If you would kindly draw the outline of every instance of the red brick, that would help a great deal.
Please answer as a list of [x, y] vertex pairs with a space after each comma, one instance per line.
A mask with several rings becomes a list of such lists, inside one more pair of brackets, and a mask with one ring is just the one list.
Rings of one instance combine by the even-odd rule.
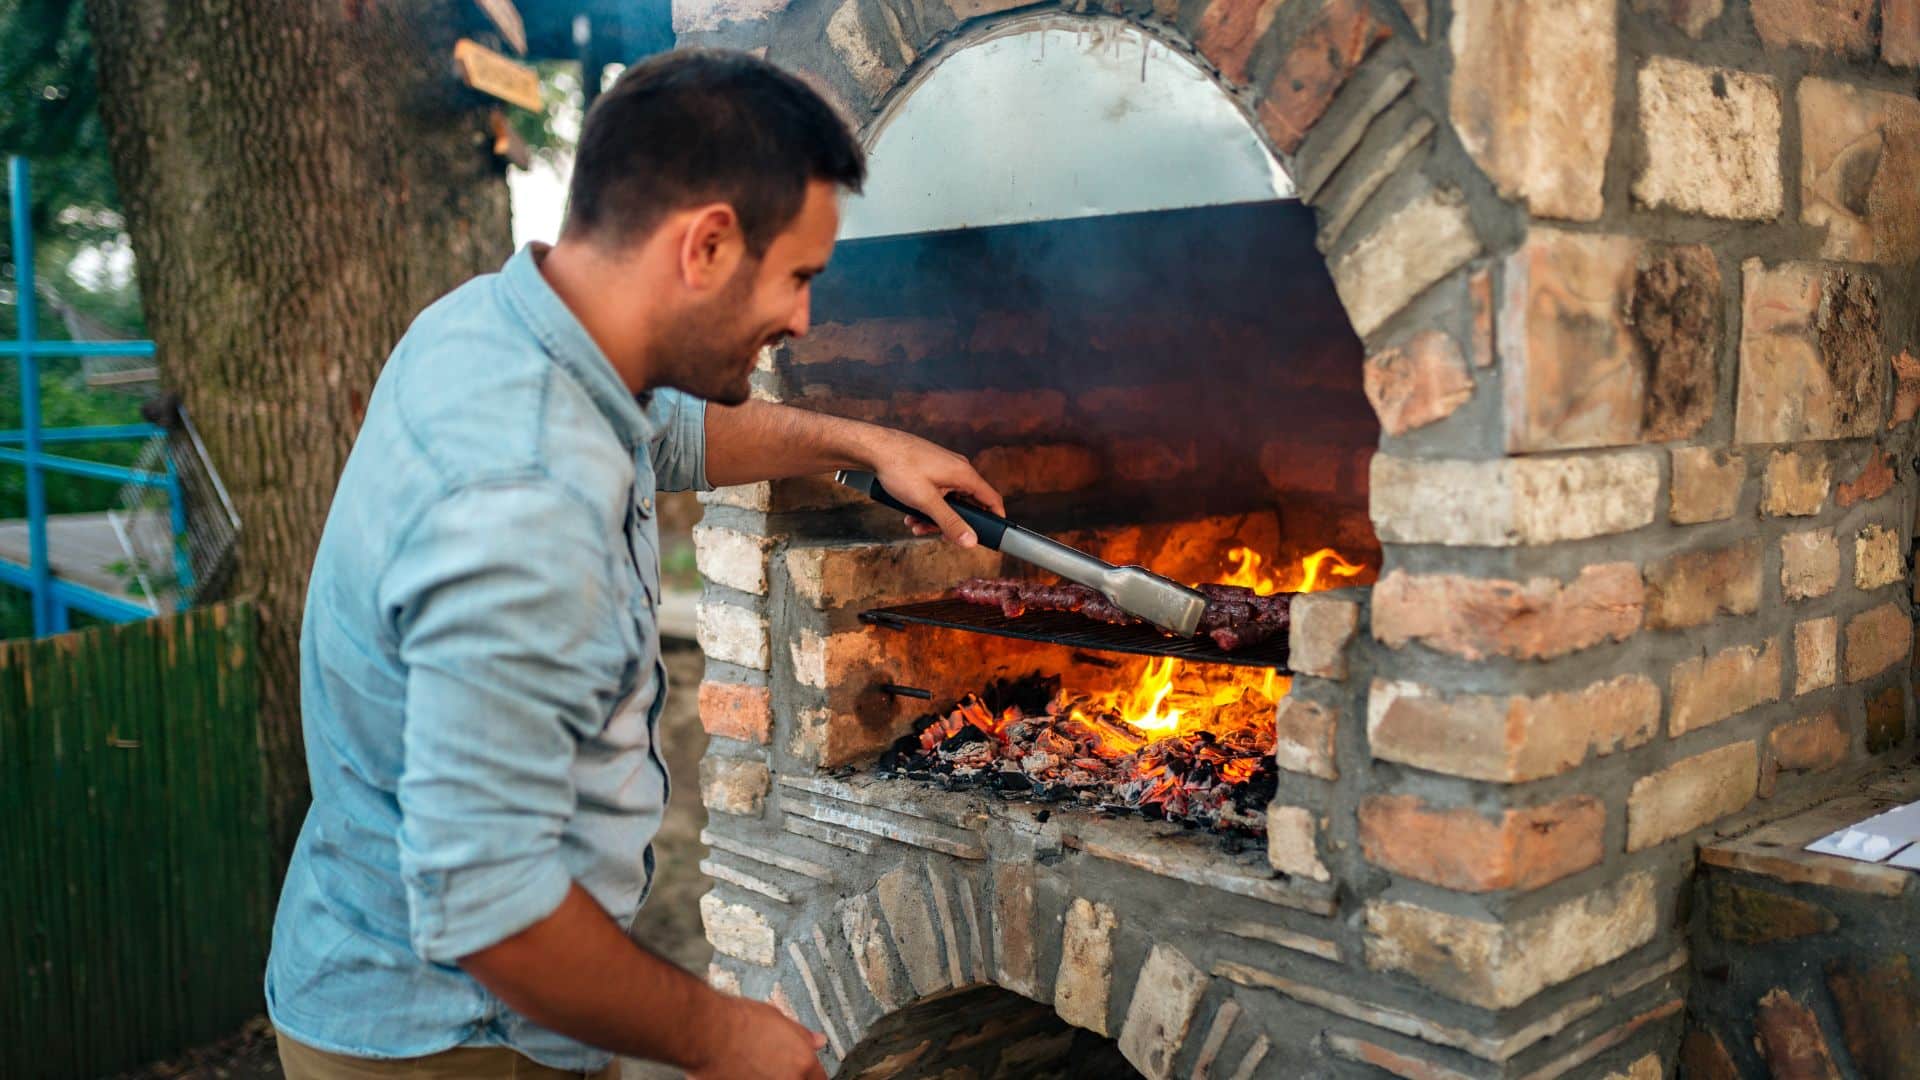
[[1740, 1074], [1725, 1046], [1714, 1033], [1696, 1028], [1687, 1032], [1680, 1049], [1681, 1074], [1694, 1080], [1740, 1080]]
[[698, 707], [703, 727], [708, 734], [753, 743], [766, 744], [770, 739], [772, 722], [770, 692], [767, 687], [709, 681], [702, 681], [698, 694]]
[[[1892, 365], [1896, 383], [1893, 412], [1888, 425], [1890, 429], [1910, 421], [1920, 413], [1920, 359], [1916, 359], [1910, 352], [1904, 351], [1893, 358]], [[1916, 0], [1916, 5], [1920, 7], [1920, 0]]]
[[1647, 743], [1658, 730], [1661, 693], [1651, 681], [1639, 675], [1625, 675], [1577, 689], [1534, 696], [1451, 695], [1413, 683], [1374, 679], [1368, 696], [1368, 737], [1373, 756], [1435, 772], [1502, 783], [1518, 783], [1560, 774], [1582, 764], [1590, 755], [1603, 755]]
[[1813, 1012], [1783, 989], [1775, 988], [1761, 998], [1755, 1020], [1758, 1047], [1773, 1076], [1783, 1078], [1831, 1078], [1838, 1080], [1839, 1076], [1819, 1021]]
[[1627, 318], [1641, 243], [1631, 237], [1535, 227], [1529, 231], [1524, 245], [1508, 259], [1504, 267], [1500, 341], [1507, 417], [1507, 450], [1521, 452], [1623, 445], [1638, 441], [1645, 411], [1646, 363]]
[[1871, 22], [1875, 0], [1752, 0], [1752, 11], [1755, 27], [1764, 43], [1779, 48], [1800, 47], [1860, 56], [1867, 55], [1872, 49]]
[[966, 346], [971, 354], [994, 354], [1007, 353], [1027, 357], [1043, 355], [1048, 350], [1051, 314], [1043, 305], [1028, 310], [983, 312], [976, 320]]
[[771, 784], [770, 769], [764, 762], [722, 757], [709, 754], [700, 761], [700, 783], [703, 805], [710, 810], [729, 814], [756, 816], [761, 813]]
[[1769, 771], [1820, 772], [1845, 762], [1850, 746], [1849, 737], [1840, 724], [1837, 712], [1830, 709], [1821, 713], [1794, 721], [1777, 728], [1768, 735]]
[[1880, 754], [1897, 747], [1905, 740], [1905, 691], [1897, 685], [1888, 688], [1868, 700], [1866, 722], [1866, 748], [1870, 754]]
[[1117, 442], [1110, 447], [1114, 465], [1114, 471], [1121, 479], [1134, 482], [1164, 481], [1193, 472], [1200, 467], [1201, 461], [1197, 443], [1189, 441], [1176, 445], [1155, 439], [1136, 439]]
[[1743, 307], [1735, 422], [1735, 439], [1742, 443], [1792, 443], [1812, 439], [1833, 439], [1871, 435], [1878, 429], [1887, 364], [1881, 352], [1882, 311], [1879, 284], [1868, 272], [1830, 263], [1791, 262], [1769, 267], [1756, 258], [1743, 263]]
[[1895, 953], [1881, 957], [1850, 956], [1827, 963], [1827, 979], [1841, 1023], [1844, 1040], [1856, 1066], [1868, 1077], [1920, 1077], [1920, 992], [1909, 956]]
[[1281, 492], [1323, 494], [1338, 494], [1349, 490], [1338, 469], [1329, 461], [1324, 448], [1285, 441], [1274, 441], [1261, 446], [1260, 465], [1263, 475], [1275, 490]]
[[1831, 461], [1817, 449], [1804, 450], [1777, 451], [1770, 455], [1764, 472], [1761, 511], [1768, 516], [1809, 516], [1818, 514], [1825, 504], [1831, 481]]
[[1432, 807], [1413, 794], [1365, 798], [1359, 809], [1360, 838], [1366, 860], [1400, 874], [1446, 888], [1469, 892], [1533, 889], [1598, 863], [1603, 856], [1605, 806], [1592, 796], [1575, 796], [1540, 806], [1506, 810], [1492, 819], [1470, 808], [1447, 809]]
[[1847, 624], [1845, 634], [1845, 666], [1847, 681], [1851, 683], [1864, 680], [1887, 670], [1906, 657], [1913, 643], [1913, 625], [1908, 614], [1896, 603], [1887, 603], [1853, 617]]
[[1836, 505], [1842, 507], [1850, 507], [1859, 502], [1875, 499], [1891, 490], [1895, 478], [1891, 454], [1883, 450], [1875, 454], [1852, 481], [1839, 484], [1834, 491]]
[[1657, 13], [1695, 39], [1700, 39], [1705, 28], [1723, 13], [1725, 0], [1633, 0], [1633, 10], [1642, 13]]
[[888, 418], [893, 424], [915, 431], [963, 432], [995, 438], [1017, 438], [1057, 430], [1065, 419], [1066, 395], [1054, 390], [1026, 389], [1015, 391], [988, 389], [967, 391], [943, 391], [898, 394], [892, 399]]
[[1290, 668], [1297, 673], [1334, 679], [1345, 679], [1348, 669], [1346, 651], [1357, 630], [1358, 604], [1350, 600], [1339, 599], [1335, 592], [1298, 595], [1292, 603], [1289, 643]]
[[1795, 628], [1794, 639], [1796, 677], [1794, 691], [1797, 695], [1832, 686], [1837, 676], [1838, 622], [1834, 616], [1799, 623]]
[[1443, 652], [1474, 661], [1497, 655], [1525, 659], [1550, 659], [1609, 641], [1622, 641], [1640, 629], [1644, 597], [1639, 571], [1630, 563], [1585, 567], [1570, 584], [1543, 577], [1521, 582], [1447, 575], [1419, 575], [1394, 570], [1375, 583], [1371, 627], [1376, 638], [1394, 649], [1416, 641]]
[[1882, 57], [1889, 65], [1901, 67], [1920, 66], [1920, 0], [1882, 0]]
[[1725, 450], [1706, 447], [1683, 447], [1672, 450], [1670, 520], [1676, 524], [1695, 524], [1725, 520], [1733, 516], [1738, 507], [1745, 479], [1746, 463], [1744, 456]]
[[1646, 625], [1651, 629], [1674, 629], [1702, 625], [1721, 615], [1750, 615], [1758, 609], [1762, 578], [1762, 543], [1757, 539], [1721, 550], [1680, 552], [1649, 565], [1645, 573], [1646, 597]]
[[1907, 93], [1892, 93], [1819, 78], [1806, 78], [1799, 85], [1802, 143], [1802, 222], [1825, 233], [1820, 253], [1823, 258], [1908, 265], [1920, 254], [1920, 103]]
[[1469, 345], [1472, 366], [1477, 369], [1492, 367], [1495, 358], [1494, 315], [1494, 296], [1492, 272], [1487, 266], [1472, 270], [1467, 279], [1467, 292], [1472, 314], [1472, 322]]
[[1674, 667], [1671, 678], [1669, 731], [1674, 738], [1780, 698], [1783, 672], [1783, 656], [1778, 640], [1770, 640], [1758, 646], [1736, 646], [1717, 652], [1710, 656], [1685, 660]]
[[1269, 28], [1277, 12], [1286, 0], [1217, 0], [1208, 5], [1201, 18], [1195, 37], [1195, 46], [1201, 54], [1214, 64], [1226, 80], [1235, 84], [1245, 84], [1247, 80], [1247, 64], [1250, 54]]
[[1455, 0], [1449, 37], [1453, 64], [1448, 114], [1466, 150], [1506, 197], [1519, 197], [1536, 216], [1586, 221], [1600, 217], [1607, 150], [1612, 137], [1617, 69], [1617, 3], [1613, 0], [1562, 0], [1551, 5], [1500, 0]]
[[1757, 794], [1759, 774], [1758, 748], [1752, 741], [1743, 741], [1692, 756], [1636, 781], [1629, 794], [1627, 851], [1638, 851], [1675, 839], [1746, 807]]
[[957, 343], [956, 329], [950, 320], [902, 318], [870, 318], [851, 323], [815, 323], [805, 337], [791, 340], [785, 348], [795, 364], [851, 361], [872, 364], [915, 362], [953, 350]]
[[1366, 0], [1328, 0], [1292, 46], [1258, 108], [1258, 116], [1278, 150], [1289, 155], [1297, 152], [1304, 138], [1363, 59], [1392, 33], [1389, 27], [1375, 18]]
[[1430, 330], [1418, 334], [1406, 344], [1369, 356], [1364, 367], [1364, 390], [1386, 434], [1399, 435], [1446, 418], [1469, 400], [1475, 388], [1465, 360], [1452, 338], [1443, 332]]
[[1102, 473], [1098, 457], [1086, 447], [1067, 444], [988, 448], [975, 456], [973, 463], [982, 476], [1003, 495], [1064, 493], [1081, 490], [1093, 485]]
[[1339, 713], [1338, 708], [1303, 699], [1291, 694], [1281, 700], [1276, 713], [1275, 757], [1278, 767], [1330, 780], [1337, 779], [1339, 775], [1335, 759], [1335, 740]]
[[1697, 64], [1672, 56], [1651, 56], [1637, 70], [1638, 122], [1644, 149], [1638, 156], [1631, 192], [1636, 205], [1728, 219], [1770, 221], [1780, 217], [1784, 196], [1781, 156], [1782, 110], [1780, 84], [1771, 77], [1736, 69]]
[[1781, 579], [1784, 598], [1790, 602], [1824, 596], [1832, 592], [1839, 580], [1839, 548], [1833, 529], [1813, 529], [1784, 535], [1780, 542], [1782, 557]]
[[1856, 536], [1854, 585], [1864, 591], [1869, 591], [1899, 582], [1907, 576], [1904, 549], [1899, 533], [1880, 524], [1869, 524]]

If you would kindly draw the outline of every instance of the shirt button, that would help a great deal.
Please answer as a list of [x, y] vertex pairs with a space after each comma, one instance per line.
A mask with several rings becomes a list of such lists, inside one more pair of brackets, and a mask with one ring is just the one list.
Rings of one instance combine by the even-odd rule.
[[640, 501], [640, 506], [641, 512], [645, 515], [651, 515], [653, 511], [653, 500], [648, 497], [643, 497]]

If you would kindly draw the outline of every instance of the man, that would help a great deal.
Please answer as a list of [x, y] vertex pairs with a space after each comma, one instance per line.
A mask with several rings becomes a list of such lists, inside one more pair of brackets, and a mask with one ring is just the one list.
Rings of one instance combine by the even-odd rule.
[[819, 1038], [768, 1006], [723, 994], [632, 943], [624, 933], [646, 893], [667, 784], [654, 733], [665, 689], [655, 618], [659, 589], [654, 492], [868, 467], [963, 546], [975, 540], [941, 498], [955, 491], [998, 511], [1000, 498], [962, 457], [900, 432], [749, 400], [749, 375], [759, 350], [808, 330], [810, 280], [825, 267], [838, 225], [837, 195], [863, 183], [864, 157], [842, 121], [801, 82], [746, 54], [674, 53], [628, 70], [585, 120], [562, 238], [550, 249], [535, 244], [424, 311], [395, 350], [372, 396], [316, 556], [302, 638], [303, 708], [313, 799], [283, 887], [265, 988], [289, 1078], [593, 1075], [617, 1053], [669, 1062], [703, 1078], [820, 1076]]

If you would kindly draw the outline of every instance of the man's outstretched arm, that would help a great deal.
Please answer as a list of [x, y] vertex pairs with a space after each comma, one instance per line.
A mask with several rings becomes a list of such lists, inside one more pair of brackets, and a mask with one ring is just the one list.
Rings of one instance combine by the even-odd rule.
[[[944, 496], [954, 492], [998, 514], [1005, 513], [1001, 497], [963, 456], [905, 432], [774, 403], [755, 401], [732, 407], [709, 406], [706, 411], [706, 469], [709, 482], [721, 486], [816, 474], [844, 468], [872, 470], [893, 495], [928, 514], [951, 541], [969, 547], [975, 542], [973, 533], [944, 502]], [[916, 528], [925, 535], [934, 530]]]
[[460, 959], [460, 966], [517, 1012], [561, 1034], [620, 1054], [677, 1065], [694, 1077], [794, 1080], [826, 1076], [815, 1055], [825, 1039], [793, 1022], [769, 1006], [717, 992], [692, 975], [632, 942], [576, 883], [552, 915], [501, 942]]

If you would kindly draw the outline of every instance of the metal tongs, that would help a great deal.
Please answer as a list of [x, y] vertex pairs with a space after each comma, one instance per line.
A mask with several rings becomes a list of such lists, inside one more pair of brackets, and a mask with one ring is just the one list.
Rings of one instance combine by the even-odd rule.
[[[1124, 611], [1173, 634], [1188, 638], [1197, 631], [1207, 600], [1201, 593], [1136, 566], [1116, 566], [1015, 524], [950, 494], [946, 501], [975, 532], [981, 544], [1027, 562], [1069, 580], [1097, 590]], [[924, 520], [926, 515], [888, 493], [871, 471], [843, 470], [837, 473], [838, 482], [864, 493], [877, 502]]]

